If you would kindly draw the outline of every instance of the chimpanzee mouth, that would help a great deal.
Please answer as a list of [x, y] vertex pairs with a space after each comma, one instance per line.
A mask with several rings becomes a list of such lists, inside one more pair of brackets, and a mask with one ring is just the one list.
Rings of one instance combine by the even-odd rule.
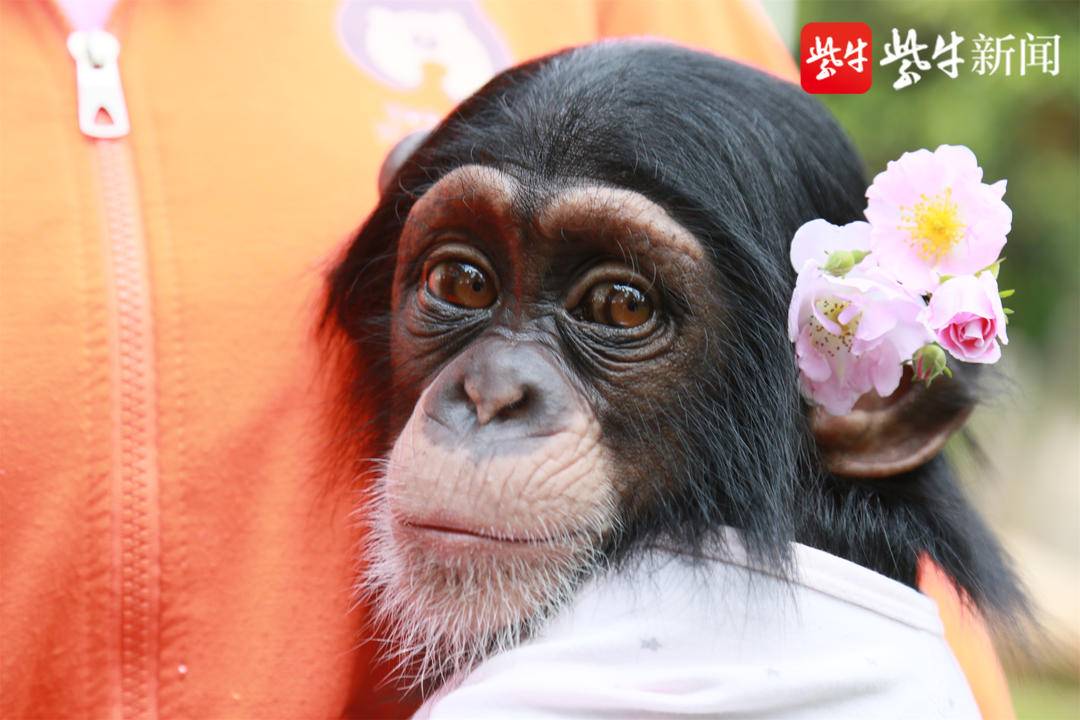
[[566, 535], [537, 537], [506, 535], [489, 530], [481, 530], [469, 527], [462, 523], [453, 523], [434, 521], [425, 522], [395, 517], [396, 523], [401, 526], [413, 530], [440, 536], [448, 540], [482, 541], [512, 545], [530, 546], [545, 545], [562, 545], [575, 538], [575, 533], [566, 533]]

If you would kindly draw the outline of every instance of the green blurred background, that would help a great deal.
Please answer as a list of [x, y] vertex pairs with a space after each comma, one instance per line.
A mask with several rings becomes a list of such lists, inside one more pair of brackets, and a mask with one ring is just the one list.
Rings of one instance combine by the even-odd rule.
[[[829, 0], [767, 1], [763, 3], [797, 58], [799, 31], [806, 22], [865, 21], [873, 29], [874, 84], [864, 95], [820, 95], [861, 150], [870, 179], [904, 151], [960, 143], [973, 148], [989, 182], [1008, 178], [1006, 200], [1015, 213], [1000, 282], [1018, 291], [1007, 303], [1016, 310], [1009, 324], [1010, 343], [1001, 366], [1009, 383], [971, 422], [990, 463], [982, 466], [957, 452], [969, 489], [1004, 541], [1031, 593], [1046, 636], [1027, 649], [1001, 641], [1020, 718], [1080, 718], [1080, 372], [1080, 40], [1080, 3], [988, 0], [960, 2], [861, 2]], [[1011, 76], [972, 73], [973, 37], [1029, 34], [1060, 35], [1059, 75], [1019, 74], [1020, 46], [1013, 55]], [[892, 29], [916, 29], [924, 60], [930, 60], [937, 35], [948, 38], [951, 30], [964, 37], [958, 78], [951, 79], [935, 67], [921, 73], [923, 79], [907, 89], [894, 90], [899, 64], [879, 65]]]

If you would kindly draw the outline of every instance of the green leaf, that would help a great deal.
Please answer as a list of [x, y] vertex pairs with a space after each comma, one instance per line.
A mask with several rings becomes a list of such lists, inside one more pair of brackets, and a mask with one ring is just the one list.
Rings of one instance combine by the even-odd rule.
[[1006, 258], [1002, 257], [993, 263], [977, 273], [977, 275], [982, 273], [988, 271], [992, 274], [995, 279], [997, 279], [1000, 271], [1000, 266], [1005, 262]]
[[1015, 289], [1008, 289], [999, 292], [999, 297], [1003, 299], [1010, 297], [1015, 294]]

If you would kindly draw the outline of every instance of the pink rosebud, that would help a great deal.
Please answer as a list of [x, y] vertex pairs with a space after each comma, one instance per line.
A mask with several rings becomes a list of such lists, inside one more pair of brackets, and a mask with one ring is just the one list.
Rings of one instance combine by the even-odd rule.
[[903, 363], [911, 358], [913, 353], [932, 338], [918, 318], [925, 308], [922, 298], [906, 290], [880, 268], [870, 264], [858, 263], [842, 276], [826, 272], [814, 258], [806, 259], [799, 274], [789, 311], [789, 337], [795, 343], [804, 394], [832, 415], [847, 414], [861, 396], [873, 390], [883, 398], [895, 391], [901, 379]]
[[890, 269], [900, 282], [913, 291], [924, 293], [932, 292], [941, 283], [941, 276], [973, 275], [995, 262], [1006, 242], [1006, 237], [1011, 228], [1012, 212], [1002, 199], [1006, 185], [1004, 180], [989, 186], [982, 182], [983, 173], [974, 154], [967, 147], [943, 145], [932, 153], [924, 149], [903, 154], [898, 160], [889, 162], [885, 171], [877, 175], [867, 192], [868, 204], [865, 214], [872, 228], [873, 251], [877, 263]]
[[951, 377], [952, 373], [947, 364], [947, 360], [944, 350], [935, 343], [929, 343], [918, 350], [912, 358], [913, 375], [915, 380], [922, 381], [929, 387], [936, 378], [942, 375]]
[[996, 280], [990, 272], [982, 272], [977, 276], [967, 275], [949, 279], [938, 287], [922, 315], [923, 322], [936, 337], [939, 344], [958, 360], [975, 363], [996, 363], [1002, 354], [998, 342], [1007, 344], [1006, 321]]

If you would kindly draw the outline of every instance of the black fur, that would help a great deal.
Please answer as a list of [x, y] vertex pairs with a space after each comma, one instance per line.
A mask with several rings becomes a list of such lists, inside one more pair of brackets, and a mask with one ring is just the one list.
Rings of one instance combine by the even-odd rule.
[[[861, 218], [867, 182], [854, 149], [825, 109], [799, 88], [733, 62], [661, 43], [613, 42], [558, 53], [504, 72], [455, 110], [407, 162], [331, 277], [326, 322], [345, 330], [357, 347], [357, 395], [378, 406], [371, 388], [386, 387], [386, 326], [396, 239], [412, 204], [441, 176], [463, 164], [487, 164], [539, 185], [557, 186], [583, 179], [633, 189], [656, 201], [703, 243], [720, 275], [723, 313], [697, 373], [664, 407], [628, 408], [604, 421], [604, 431], [628, 441], [652, 438], [665, 427], [677, 440], [658, 447], [666, 491], [628, 519], [627, 531], [609, 549], [616, 559], [636, 545], [664, 534], [695, 548], [719, 524], [736, 526], [756, 554], [783, 567], [792, 539], [833, 553], [912, 586], [918, 554], [929, 553], [982, 609], [1010, 613], [1023, 607], [1023, 599], [999, 546], [969, 504], [944, 458], [938, 458], [902, 477], [876, 481], [833, 477], [823, 469], [807, 423], [807, 407], [799, 394], [794, 353], [786, 333], [786, 313], [795, 279], [787, 255], [794, 230], [813, 217], [840, 224]], [[945, 403], [974, 403], [972, 387], [959, 377], [940, 392]]]

